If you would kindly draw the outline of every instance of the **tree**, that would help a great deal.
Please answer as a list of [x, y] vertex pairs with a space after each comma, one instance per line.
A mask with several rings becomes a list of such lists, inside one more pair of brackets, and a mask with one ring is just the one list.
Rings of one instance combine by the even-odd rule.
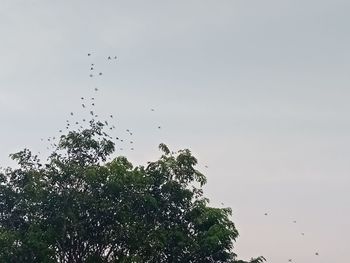
[[[71, 131], [66, 135], [61, 136], [58, 146], [49, 157], [46, 163], [42, 164], [38, 157], [26, 149], [10, 156], [19, 163], [17, 168], [8, 168], [0, 173], [0, 262], [28, 263], [33, 262], [58, 263], [101, 262], [191, 262], [195, 263], [218, 262], [245, 262], [236, 260], [236, 254], [232, 252], [233, 242], [239, 236], [234, 224], [229, 218], [232, 211], [228, 208], [218, 208], [210, 207], [201, 187], [207, 182], [205, 176], [194, 168], [198, 162], [188, 149], [173, 153], [163, 144], [159, 145], [163, 153], [159, 160], [135, 167], [124, 157], [118, 157], [109, 162], [105, 161], [114, 151], [114, 144], [103, 130], [104, 126], [101, 122], [90, 121], [90, 127], [81, 131]], [[265, 260], [261, 257], [250, 261], [257, 263]]]

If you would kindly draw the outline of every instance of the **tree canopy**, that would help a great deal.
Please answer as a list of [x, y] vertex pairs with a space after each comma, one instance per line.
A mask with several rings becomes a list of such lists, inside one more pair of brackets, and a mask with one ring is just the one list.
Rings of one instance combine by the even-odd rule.
[[[210, 207], [208, 199], [204, 197], [202, 187], [206, 182], [205, 176], [196, 169], [197, 160], [188, 149], [172, 152], [163, 144], [159, 145], [163, 155], [158, 160], [150, 162], [145, 166], [134, 166], [125, 157], [119, 156], [107, 162], [108, 157], [113, 155], [116, 146], [103, 131], [104, 123], [91, 121], [90, 127], [81, 131], [71, 131], [61, 136], [57, 147], [44, 163], [28, 149], [10, 155], [19, 165], [14, 168], [7, 168], [0, 173], [0, 262], [19, 263], [41, 262], [46, 263], [100, 263], [115, 262], [134, 263], [189, 262], [195, 263], [218, 262], [240, 262], [233, 250], [233, 243], [239, 235], [234, 224], [230, 219], [231, 209]], [[249, 261], [257, 263], [264, 261], [263, 256]]]

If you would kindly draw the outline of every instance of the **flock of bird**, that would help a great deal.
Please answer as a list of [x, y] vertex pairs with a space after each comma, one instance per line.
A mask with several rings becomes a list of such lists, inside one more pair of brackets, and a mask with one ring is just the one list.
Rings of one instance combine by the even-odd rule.
[[[90, 120], [86, 117], [78, 121], [76, 120], [72, 120], [75, 116], [75, 112], [70, 112], [71, 119], [66, 120], [65, 128], [68, 130], [73, 129], [73, 124], [77, 130], [79, 132], [86, 128], [88, 124], [92, 121], [96, 122], [99, 117], [95, 110], [96, 102], [96, 96], [88, 97], [80, 97], [82, 109], [86, 111], [90, 116]], [[134, 140], [132, 139], [133, 133], [130, 128], [124, 130], [124, 136], [112, 136], [104, 132], [103, 135], [114, 141], [116, 145], [125, 145], [122, 147], [117, 148], [121, 151], [128, 149], [132, 151], [134, 150]], [[110, 114], [107, 119], [102, 122], [110, 131], [114, 131], [116, 128], [115, 118], [113, 114]], [[89, 77], [93, 78], [96, 76], [102, 76], [104, 72], [100, 72], [96, 70], [96, 64], [91, 62], [89, 70], [90, 72]], [[47, 138], [47, 141], [50, 143], [51, 148], [57, 148], [57, 143], [54, 141], [60, 137], [59, 136], [55, 137], [56, 136]], [[107, 61], [117, 60], [119, 58], [116, 56], [106, 56]], [[96, 87], [92, 90], [96, 93], [99, 93], [99, 88]], [[319, 256], [319, 252], [314, 252], [314, 256]], [[293, 258], [289, 258], [287, 262], [293, 262]], [[60, 129], [59, 132], [60, 134], [64, 133], [64, 130]], [[263, 216], [269, 216], [269, 213], [265, 212]], [[154, 108], [150, 108], [151, 113], [155, 111]], [[92, 57], [92, 53], [86, 54], [90, 57]], [[306, 234], [303, 232], [299, 233], [303, 236]], [[298, 222], [294, 219], [293, 223], [295, 224]], [[161, 129], [161, 126], [157, 126], [157, 129]], [[208, 169], [208, 165], [203, 166]], [[41, 138], [41, 141], [44, 141], [44, 138]], [[49, 151], [50, 147], [47, 147]], [[220, 204], [224, 205], [223, 203]]]
[[[319, 256], [319, 252], [315, 251], [317, 252], [314, 252], [315, 257], [316, 256]], [[287, 262], [293, 262], [293, 259], [291, 258], [287, 260], [289, 261]], [[265, 211], [264, 216], [268, 216], [270, 215], [266, 212]], [[298, 222], [295, 220], [294, 220], [291, 222], [295, 224]], [[303, 236], [305, 236], [305, 233], [303, 232], [299, 233]]]
[[[96, 95], [88, 97], [86, 96], [81, 96], [80, 98], [81, 104], [80, 102], [81, 107], [89, 117], [85, 117], [78, 120], [76, 118], [76, 114], [74, 112], [70, 112], [69, 117], [66, 121], [65, 126], [65, 130], [76, 130], [80, 132], [89, 126], [92, 121], [97, 122], [100, 118], [96, 111], [96, 100], [97, 95], [100, 91], [99, 87], [94, 87], [93, 91]], [[116, 145], [120, 145], [116, 149], [121, 151], [125, 150], [129, 150], [133, 151], [135, 150], [134, 146], [133, 133], [130, 128], [126, 129], [125, 130], [123, 135], [117, 134], [113, 136], [109, 135], [116, 130], [116, 120], [113, 114], [110, 114], [106, 120], [102, 121], [105, 127], [109, 129], [109, 134], [103, 131], [103, 135], [114, 141]], [[91, 62], [89, 66], [89, 77], [92, 78], [103, 75], [103, 72], [97, 71], [97, 67], [95, 62]], [[54, 136], [46, 139], [49, 144], [46, 148], [48, 150], [52, 149], [56, 149], [58, 145], [56, 141], [61, 136]], [[108, 61], [117, 61], [118, 57], [114, 55], [115, 56], [107, 56], [106, 59]], [[59, 133], [63, 135], [64, 130], [60, 128]], [[159, 124], [156, 128], [159, 130], [163, 128]], [[155, 108], [150, 108], [150, 112], [155, 112]], [[87, 53], [88, 57], [93, 57], [91, 53]], [[41, 138], [41, 142], [45, 140], [44, 138]]]

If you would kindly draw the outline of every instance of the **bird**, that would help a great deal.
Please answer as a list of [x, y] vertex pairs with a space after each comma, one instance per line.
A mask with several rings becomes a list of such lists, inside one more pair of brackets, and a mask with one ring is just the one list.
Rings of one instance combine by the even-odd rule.
[[70, 114], [72, 117], [74, 115], [72, 111]]
[[90, 105], [95, 106], [95, 104], [93, 103]]
[[161, 129], [161, 126], [158, 126], [158, 129]]
[[304, 236], [306, 234], [302, 233], [300, 234]]
[[114, 59], [117, 59], [117, 56], [114, 56]]
[[294, 220], [293, 223], [296, 223], [298, 221]]
[[84, 100], [84, 97], [81, 97], [81, 100]]
[[93, 70], [95, 68], [91, 67], [90, 70]]
[[113, 115], [110, 115], [110, 118], [113, 118]]
[[155, 111], [152, 107], [151, 110], [151, 111]]
[[82, 104], [82, 107], [85, 108], [85, 104]]
[[134, 150], [134, 148], [129, 149], [132, 150]]
[[89, 112], [91, 113], [89, 114], [94, 115], [94, 112], [92, 111]]
[[208, 168], [208, 165], [205, 165], [205, 168]]
[[288, 262], [292, 262], [292, 259], [289, 259]]
[[269, 213], [264, 213], [265, 216], [269, 215], [267, 214]]
[[60, 134], [62, 131], [63, 130], [59, 130]]
[[317, 252], [314, 254], [317, 256], [320, 254]]
[[130, 144], [133, 144], [133, 141], [130, 141]]
[[93, 89], [96, 91], [98, 91], [98, 88]]
[[101, 77], [102, 73], [102, 72], [100, 72], [99, 74]]
[[86, 54], [89, 56], [91, 56], [91, 53]]
[[93, 77], [93, 74], [88, 75], [91, 77]]
[[108, 56], [108, 60], [112, 59], [110, 58], [112, 57]]

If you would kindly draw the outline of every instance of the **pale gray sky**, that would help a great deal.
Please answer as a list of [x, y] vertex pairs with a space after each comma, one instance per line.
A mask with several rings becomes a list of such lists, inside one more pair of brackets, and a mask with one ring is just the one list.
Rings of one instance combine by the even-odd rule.
[[[241, 235], [236, 244], [236, 251], [243, 259], [264, 254], [271, 263], [285, 262], [292, 257], [294, 262], [313, 263], [346, 262], [350, 240], [350, 175], [350, 117], [349, 90], [350, 42], [350, 2], [345, 0], [295, 0], [159, 1], [70, 1], [0, 0], [0, 134], [0, 164], [9, 165], [8, 154], [27, 146], [36, 151], [45, 152], [46, 144], [41, 142], [40, 137], [55, 136], [72, 110], [81, 119], [80, 97], [92, 95], [94, 86], [99, 88], [96, 104], [98, 115], [105, 116], [112, 112], [116, 117], [120, 131], [129, 128], [134, 131], [135, 151], [121, 152], [139, 164], [158, 156], [157, 145], [165, 141], [172, 149], [189, 148], [198, 156], [201, 168], [208, 177], [207, 194], [217, 206], [222, 202], [233, 209], [235, 222]], [[89, 63], [93, 63], [105, 74], [98, 78], [89, 78]], [[107, 63], [107, 55], [118, 55], [118, 63]]]

